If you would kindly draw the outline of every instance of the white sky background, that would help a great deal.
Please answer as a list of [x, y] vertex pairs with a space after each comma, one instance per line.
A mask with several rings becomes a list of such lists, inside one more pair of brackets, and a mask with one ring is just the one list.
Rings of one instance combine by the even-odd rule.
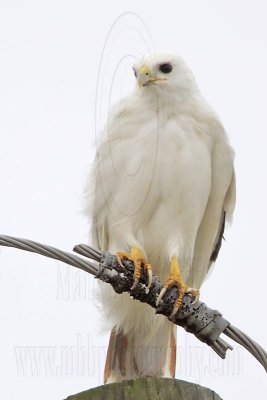
[[[95, 122], [99, 129], [105, 121], [108, 104], [130, 91], [135, 82], [131, 68], [133, 60], [154, 47], [145, 28], [137, 17], [126, 16], [114, 30], [105, 50], [96, 103], [96, 85], [101, 54], [107, 34], [116, 18], [125, 11], [133, 11], [144, 20], [153, 40], [156, 50], [181, 54], [195, 74], [201, 90], [223, 121], [236, 152], [237, 190], [237, 205], [233, 226], [225, 233], [226, 239], [214, 272], [202, 289], [202, 299], [210, 306], [221, 310], [225, 317], [266, 348], [266, 277], [267, 173], [266, 150], [267, 59], [266, 50], [267, 25], [266, 21], [267, 5], [265, 1], [227, 1], [218, 0], [153, 2], [136, 0], [132, 3], [123, 1], [0, 1], [0, 189], [0, 233], [32, 239], [70, 251], [74, 244], [87, 241], [88, 223], [81, 213], [83, 189], [88, 171], [94, 156]], [[2, 248], [0, 254], [0, 357], [1, 399], [60, 399], [102, 383], [102, 373], [108, 336], [102, 333], [100, 312], [97, 307], [96, 284], [90, 276], [49, 259], [17, 250]], [[260, 397], [267, 391], [266, 374], [261, 365], [246, 351], [237, 346], [223, 363], [211, 350], [180, 329], [178, 340], [178, 377], [213, 388], [225, 399], [248, 399]], [[95, 119], [95, 102], [98, 108]]]

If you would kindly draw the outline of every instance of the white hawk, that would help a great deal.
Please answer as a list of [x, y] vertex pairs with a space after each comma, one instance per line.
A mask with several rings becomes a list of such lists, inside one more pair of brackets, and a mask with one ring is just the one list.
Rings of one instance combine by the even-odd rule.
[[[228, 142], [227, 136], [217, 116], [202, 96], [190, 71], [180, 57], [169, 55], [149, 55], [133, 66], [137, 84], [133, 92], [121, 100], [111, 109], [106, 126], [102, 133], [88, 187], [92, 188], [88, 210], [92, 220], [92, 234], [91, 241], [94, 247], [116, 253], [121, 258], [128, 258], [134, 261], [136, 283], [140, 275], [140, 268], [145, 268], [150, 282], [151, 270], [165, 282], [165, 288], [175, 285], [179, 286], [180, 296], [177, 300], [174, 311], [179, 309], [185, 292], [190, 292], [195, 297], [220, 249], [226, 219], [231, 220], [235, 204], [235, 176], [233, 163], [234, 153]], [[105, 284], [101, 284], [101, 296], [105, 318], [112, 328], [105, 369], [105, 383], [142, 376], [174, 376], [176, 359], [176, 327], [164, 317], [155, 315], [154, 309], [145, 304], [132, 300], [128, 294], [117, 295]]]

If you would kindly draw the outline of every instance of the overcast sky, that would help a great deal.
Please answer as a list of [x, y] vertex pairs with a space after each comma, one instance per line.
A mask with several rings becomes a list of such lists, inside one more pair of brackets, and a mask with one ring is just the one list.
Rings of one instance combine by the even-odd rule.
[[[219, 115], [227, 131], [236, 153], [237, 189], [237, 204], [233, 225], [225, 234], [226, 239], [213, 273], [203, 287], [201, 297], [209, 306], [219, 309], [225, 317], [267, 349], [267, 329], [265, 317], [266, 287], [267, 163], [266, 158], [267, 110], [266, 1], [192, 0], [161, 2], [135, 0], [135, 2], [113, 1], [66, 0], [24, 1], [0, 0], [0, 189], [0, 233], [32, 239], [70, 251], [74, 244], [88, 241], [88, 223], [81, 213], [84, 185], [94, 156], [97, 131], [104, 125], [109, 105], [132, 89], [134, 82], [131, 66], [135, 59], [152, 50], [181, 54], [192, 70], [202, 92]], [[18, 398], [56, 400], [101, 384], [108, 336], [103, 330], [97, 297], [97, 285], [93, 278], [58, 262], [18, 250], [2, 248], [0, 252], [0, 358], [1, 398], [8, 400]], [[184, 332], [181, 327], [178, 337], [177, 377], [212, 388], [225, 400], [260, 398], [267, 391], [266, 374], [260, 364], [245, 350], [237, 346], [225, 361], [220, 361], [209, 348]]]

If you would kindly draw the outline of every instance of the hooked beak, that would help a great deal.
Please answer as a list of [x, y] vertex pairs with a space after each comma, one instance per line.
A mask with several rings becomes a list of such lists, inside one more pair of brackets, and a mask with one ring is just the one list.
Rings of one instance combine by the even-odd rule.
[[141, 66], [138, 72], [138, 83], [140, 87], [144, 87], [155, 83], [158, 79], [152, 75], [150, 70], [148, 66], [144, 65], [142, 66]]

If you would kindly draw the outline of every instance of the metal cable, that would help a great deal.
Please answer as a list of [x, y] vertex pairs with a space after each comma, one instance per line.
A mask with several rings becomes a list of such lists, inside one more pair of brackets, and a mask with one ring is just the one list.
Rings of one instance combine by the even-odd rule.
[[[75, 255], [50, 246], [42, 244], [29, 240], [12, 237], [4, 235], [0, 235], [0, 245], [17, 248], [22, 250], [40, 254], [50, 258], [59, 260], [96, 276], [99, 271], [98, 265], [88, 260]], [[230, 324], [223, 332], [225, 334], [233, 340], [241, 345], [245, 348], [262, 364], [267, 372], [267, 354], [264, 349], [239, 329]], [[97, 262], [100, 262], [102, 255], [100, 251], [84, 244], [81, 244], [74, 247], [74, 251]], [[212, 348], [220, 357], [225, 358], [225, 354], [228, 349], [232, 350], [233, 348], [229, 345], [220, 337], [211, 345]]]
[[91, 262], [86, 259], [81, 258], [68, 252], [62, 251], [53, 247], [35, 242], [30, 240], [16, 238], [4, 235], [0, 235], [0, 245], [5, 246], [18, 248], [22, 250], [40, 254], [50, 258], [59, 260], [64, 262], [75, 267], [83, 270], [95, 276], [98, 272], [98, 268], [95, 264]]
[[81, 245], [76, 245], [73, 249], [73, 251], [86, 257], [92, 258], [93, 259], [98, 262], [100, 262], [101, 258], [101, 253], [91, 247], [84, 244], [79, 244]]
[[244, 347], [262, 364], [266, 371], [267, 373], [267, 357], [266, 353], [259, 344], [258, 344], [250, 338], [237, 328], [230, 324], [225, 330], [224, 333], [226, 335]]

